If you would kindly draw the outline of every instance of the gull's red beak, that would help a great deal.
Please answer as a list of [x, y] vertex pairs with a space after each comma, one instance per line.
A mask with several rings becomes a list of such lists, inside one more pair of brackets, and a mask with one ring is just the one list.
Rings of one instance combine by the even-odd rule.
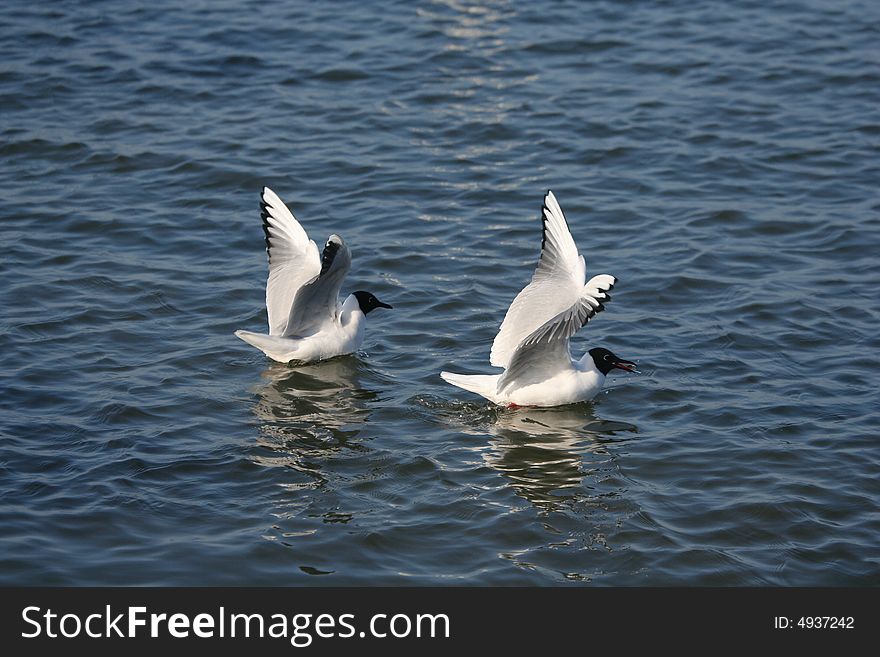
[[637, 364], [633, 362], [621, 359], [614, 362], [614, 367], [629, 372], [635, 372]]

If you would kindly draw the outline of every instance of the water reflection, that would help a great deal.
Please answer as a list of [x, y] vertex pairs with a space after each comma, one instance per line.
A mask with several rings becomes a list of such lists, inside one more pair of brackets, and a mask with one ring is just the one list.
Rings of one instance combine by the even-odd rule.
[[591, 403], [550, 409], [528, 409], [499, 413], [489, 429], [492, 436], [490, 449], [485, 454], [485, 461], [509, 480], [516, 493], [544, 512], [553, 511], [589, 496], [591, 487], [584, 479], [601, 477], [603, 472], [614, 469], [615, 455], [607, 449], [609, 444], [623, 440], [619, 433], [638, 431], [634, 425], [596, 418]]
[[[432, 7], [421, 7], [416, 10], [416, 14], [434, 25], [451, 39], [465, 41], [464, 45], [458, 45], [458, 49], [464, 49], [468, 46], [481, 45], [484, 40], [492, 39], [491, 43], [497, 43], [496, 39], [510, 30], [506, 22], [514, 14], [514, 7], [505, 1], [492, 3], [482, 2], [462, 2], [458, 0], [435, 0]], [[457, 45], [454, 40], [447, 48], [453, 48]]]
[[354, 440], [370, 414], [370, 401], [377, 397], [377, 393], [364, 387], [362, 381], [369, 372], [368, 366], [354, 356], [345, 356], [324, 362], [294, 368], [281, 364], [273, 364], [261, 374], [264, 382], [252, 390], [259, 398], [253, 410], [260, 424], [254, 461], [261, 465], [292, 468], [324, 483], [319, 469], [321, 461], [344, 448], [363, 449]]
[[[416, 11], [422, 22], [445, 35], [443, 47], [428, 60], [432, 70], [431, 83], [420, 88], [415, 97], [428, 121], [414, 128], [415, 144], [433, 154], [433, 170], [451, 189], [483, 191], [487, 173], [509, 159], [516, 113], [523, 107], [523, 100], [511, 90], [535, 81], [537, 74], [516, 67], [505, 54], [513, 47], [507, 42], [510, 22], [516, 18], [517, 4], [505, 2], [465, 2], [458, 0], [437, 0], [429, 5], [419, 7]], [[497, 179], [495, 189], [520, 188], [522, 180], [518, 179], [515, 186]], [[457, 144], [453, 150], [449, 148], [451, 142]], [[467, 135], [467, 139], [459, 140], [461, 134]]]

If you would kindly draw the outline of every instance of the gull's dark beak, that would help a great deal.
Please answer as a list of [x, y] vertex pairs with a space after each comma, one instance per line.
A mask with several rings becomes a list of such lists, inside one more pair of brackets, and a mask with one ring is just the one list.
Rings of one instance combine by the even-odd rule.
[[635, 372], [636, 370], [637, 364], [631, 361], [619, 359], [612, 365], [616, 368], [621, 369], [628, 372]]
[[394, 308], [390, 305], [380, 301], [377, 300], [376, 306], [379, 307], [388, 309], [392, 309]]

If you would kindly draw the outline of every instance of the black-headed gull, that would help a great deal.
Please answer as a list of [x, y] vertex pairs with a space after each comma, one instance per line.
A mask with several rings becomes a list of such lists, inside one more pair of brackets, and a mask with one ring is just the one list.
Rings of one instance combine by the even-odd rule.
[[312, 362], [354, 352], [363, 343], [365, 316], [376, 308], [392, 308], [367, 291], [355, 291], [340, 304], [338, 297], [342, 283], [351, 266], [351, 252], [341, 237], [335, 234], [329, 237], [320, 256], [317, 247], [280, 198], [269, 187], [264, 187], [261, 196], [261, 214], [269, 263], [269, 272], [266, 291], [269, 331], [268, 335], [242, 330], [235, 331], [236, 336], [259, 349], [272, 359], [281, 362]]
[[492, 346], [490, 358], [491, 365], [506, 369], [501, 375], [467, 375], [441, 371], [441, 377], [451, 384], [480, 395], [499, 405], [516, 406], [556, 406], [592, 399], [600, 390], [608, 373], [615, 368], [634, 372], [636, 363], [622, 359], [603, 347], [591, 349], [578, 360], [571, 358], [569, 341], [587, 322], [604, 309], [616, 280], [612, 275], [600, 274], [585, 282], [585, 261], [578, 251], [558, 202], [549, 190], [544, 198], [542, 211], [543, 235], [540, 259], [530, 282], [516, 297], [508, 310]]

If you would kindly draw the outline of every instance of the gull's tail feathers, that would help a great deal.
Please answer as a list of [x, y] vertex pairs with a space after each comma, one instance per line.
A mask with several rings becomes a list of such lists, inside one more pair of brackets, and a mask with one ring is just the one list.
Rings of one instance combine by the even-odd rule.
[[298, 349], [298, 345], [291, 339], [278, 336], [272, 336], [244, 330], [236, 330], [235, 336], [259, 349], [268, 357], [279, 362], [286, 363], [296, 359], [296, 353]]
[[494, 402], [496, 401], [497, 386], [499, 375], [468, 375], [453, 373], [444, 371], [439, 374], [444, 380], [451, 384], [484, 397]]

